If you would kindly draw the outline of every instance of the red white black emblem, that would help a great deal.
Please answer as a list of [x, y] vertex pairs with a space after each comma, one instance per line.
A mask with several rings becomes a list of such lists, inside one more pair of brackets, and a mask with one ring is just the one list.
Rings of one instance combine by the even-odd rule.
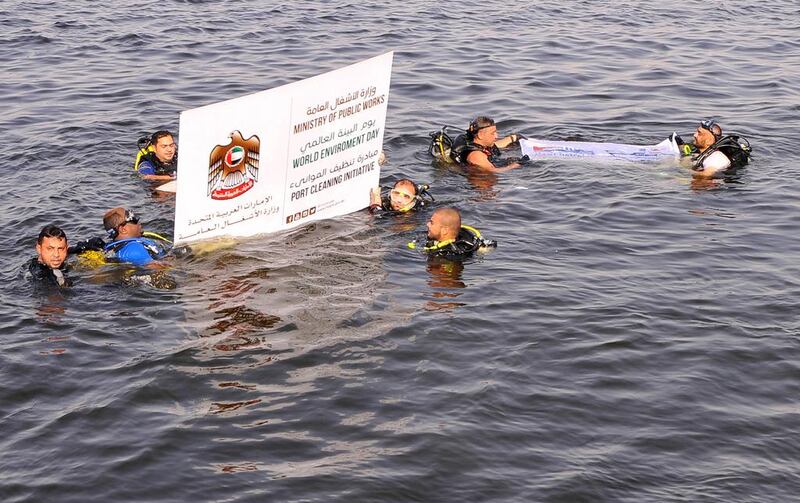
[[239, 131], [233, 131], [229, 137], [231, 141], [226, 145], [217, 145], [212, 149], [209, 159], [208, 186], [207, 195], [216, 200], [225, 200], [237, 197], [252, 188], [258, 179], [258, 170], [260, 151], [260, 139], [254, 135], [245, 140]]

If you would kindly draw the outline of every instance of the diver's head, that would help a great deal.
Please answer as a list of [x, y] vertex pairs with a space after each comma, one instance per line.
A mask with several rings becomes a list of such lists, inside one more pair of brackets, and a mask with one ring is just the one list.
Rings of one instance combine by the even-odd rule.
[[473, 121], [471, 123], [467, 132], [473, 142], [486, 147], [492, 146], [498, 138], [497, 128], [493, 119], [483, 116], [479, 116]]
[[159, 130], [152, 134], [150, 143], [154, 150], [156, 157], [163, 163], [168, 163], [172, 161], [176, 152], [176, 145], [172, 133], [166, 130]]
[[105, 213], [103, 220], [104, 227], [111, 239], [120, 240], [124, 239], [137, 238], [142, 236], [142, 226], [139, 222], [139, 217], [132, 211], [121, 207], [117, 207], [110, 210]]
[[58, 269], [64, 262], [67, 256], [67, 237], [64, 231], [60, 228], [54, 225], [47, 225], [41, 230], [37, 240], [36, 249], [38, 256], [38, 261], [53, 269]]
[[706, 149], [722, 137], [722, 128], [713, 120], [705, 120], [700, 122], [693, 136], [695, 146], [702, 151]]
[[456, 238], [461, 228], [461, 218], [458, 210], [452, 207], [438, 208], [431, 216], [427, 223], [428, 237], [430, 240], [443, 241]]
[[416, 204], [417, 190], [416, 185], [410, 179], [401, 179], [396, 182], [390, 192], [389, 196], [391, 209], [395, 211], [406, 211], [410, 209]]

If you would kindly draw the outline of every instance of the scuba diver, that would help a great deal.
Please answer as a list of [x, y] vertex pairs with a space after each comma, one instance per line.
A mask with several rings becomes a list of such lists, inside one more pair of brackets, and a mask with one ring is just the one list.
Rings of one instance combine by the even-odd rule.
[[386, 195], [381, 196], [381, 187], [376, 187], [370, 191], [370, 202], [369, 211], [373, 214], [389, 215], [418, 210], [435, 201], [432, 195], [428, 192], [429, 186], [424, 184], [417, 185], [409, 179], [401, 179], [396, 182]]
[[751, 150], [749, 142], [745, 138], [735, 135], [723, 135], [721, 126], [713, 120], [702, 120], [693, 135], [693, 143], [685, 143], [679, 136], [675, 135], [674, 139], [684, 157], [690, 157], [692, 162], [693, 176], [700, 178], [716, 178], [733, 174], [736, 170], [749, 162]]
[[500, 149], [506, 148], [524, 138], [522, 134], [515, 133], [498, 139], [497, 128], [494, 120], [484, 116], [480, 116], [471, 122], [466, 132], [457, 136], [454, 141], [447, 133], [447, 129], [453, 128], [445, 125], [439, 132], [429, 134], [432, 140], [428, 150], [431, 155], [446, 162], [453, 162], [457, 164], [473, 166], [488, 172], [503, 172], [523, 166], [530, 161], [528, 156], [506, 159], [504, 163], [500, 159]]
[[176, 177], [177, 165], [177, 147], [171, 132], [164, 130], [160, 130], [147, 137], [140, 138], [137, 144], [138, 150], [134, 166], [134, 170], [144, 179], [153, 180], [171, 180]]
[[26, 265], [30, 278], [38, 284], [62, 287], [72, 287], [72, 281], [66, 275], [68, 269], [66, 262], [68, 247], [66, 234], [62, 229], [54, 225], [46, 225], [40, 232], [36, 245], [37, 257], [32, 258]]
[[[457, 209], [450, 207], [436, 209], [427, 223], [427, 241], [423, 249], [429, 258], [438, 257], [453, 260], [457, 260], [467, 258], [480, 249], [497, 247], [497, 242], [483, 239], [479, 231], [473, 227], [462, 225], [460, 213]], [[416, 249], [416, 243], [412, 242], [407, 245], [412, 249]]]
[[171, 243], [165, 238], [157, 234], [149, 232], [143, 232], [139, 217], [132, 211], [120, 207], [112, 209], [105, 213], [103, 220], [104, 227], [112, 241], [103, 247], [106, 260], [133, 264], [137, 266], [155, 266], [159, 264], [155, 261], [163, 259], [170, 250]]

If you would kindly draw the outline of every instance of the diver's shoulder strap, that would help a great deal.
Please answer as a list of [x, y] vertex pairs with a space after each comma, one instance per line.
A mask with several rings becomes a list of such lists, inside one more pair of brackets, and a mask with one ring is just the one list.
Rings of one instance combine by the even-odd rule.
[[137, 153], [133, 169], [137, 172], [139, 171], [139, 166], [143, 160], [148, 160], [150, 154], [155, 152], [154, 148], [150, 145], [145, 148], [140, 148]]
[[157, 233], [149, 231], [144, 231], [143, 233], [143, 237], [145, 237], [159, 240], [171, 245], [173, 243], [169, 239]]

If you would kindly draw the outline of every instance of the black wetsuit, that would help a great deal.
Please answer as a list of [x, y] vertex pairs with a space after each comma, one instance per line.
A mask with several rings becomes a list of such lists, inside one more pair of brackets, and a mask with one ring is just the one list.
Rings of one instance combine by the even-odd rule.
[[163, 176], [167, 175], [174, 176], [177, 170], [177, 164], [178, 156], [177, 151], [171, 161], [167, 163], [162, 162], [156, 157], [155, 152], [149, 151], [147, 153], [143, 154], [137, 166], [137, 172], [145, 160], [151, 166], [153, 167], [154, 173], [147, 173], [146, 170], [141, 174], [149, 174]]
[[31, 278], [36, 284], [59, 287], [68, 287], [72, 286], [72, 281], [66, 274], [68, 269], [65, 263], [59, 269], [53, 269], [46, 265], [39, 262], [38, 257], [33, 257], [27, 264], [27, 269], [31, 276]]

